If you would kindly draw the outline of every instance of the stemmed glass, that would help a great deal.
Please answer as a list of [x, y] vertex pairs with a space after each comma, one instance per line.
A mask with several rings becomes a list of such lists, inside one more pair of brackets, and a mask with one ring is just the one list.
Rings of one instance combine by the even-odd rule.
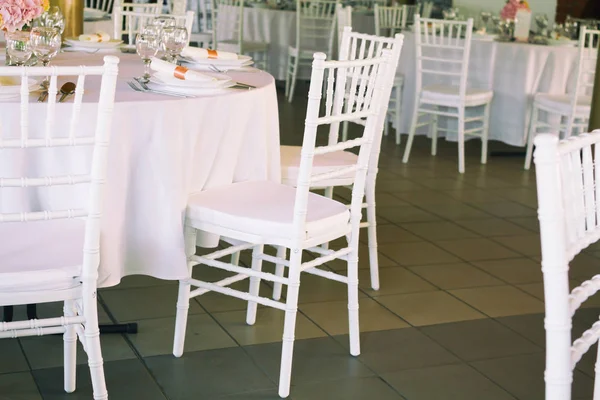
[[492, 16], [493, 15], [489, 12], [481, 12], [480, 16], [481, 20], [483, 26], [481, 28], [485, 31], [487, 31], [488, 24], [490, 19]]
[[7, 54], [8, 52], [9, 59], [12, 65], [20, 66], [24, 65], [31, 58], [32, 52], [29, 32], [15, 31], [17, 32], [7, 33], [5, 34], [6, 38]]
[[169, 27], [163, 28], [161, 37], [164, 48], [167, 56], [167, 60], [173, 63], [176, 63], [177, 58], [187, 44], [188, 38], [188, 33], [186, 28], [182, 27], [171, 26]]
[[64, 31], [65, 27], [65, 18], [63, 14], [58, 6], [53, 6], [41, 16], [40, 17], [40, 25], [44, 27], [52, 27], [58, 29], [61, 35]]
[[173, 27], [176, 25], [176, 21], [174, 17], [168, 16], [161, 16], [154, 18], [152, 21], [152, 25], [160, 27], [160, 29], [163, 29], [167, 27]]
[[151, 57], [155, 56], [159, 49], [160, 45], [159, 36], [149, 33], [139, 33], [136, 37], [136, 48], [137, 54], [141, 57], [144, 64], [144, 74], [140, 79], [147, 82], [151, 76], [150, 71]]
[[[35, 27], [31, 30], [30, 37], [30, 43], [33, 54], [41, 61], [43, 66], [47, 66], [52, 58], [54, 58], [59, 52], [61, 45], [61, 35], [58, 29], [54, 27]], [[47, 88], [49, 84], [47, 77], [41, 84], [42, 88]]]

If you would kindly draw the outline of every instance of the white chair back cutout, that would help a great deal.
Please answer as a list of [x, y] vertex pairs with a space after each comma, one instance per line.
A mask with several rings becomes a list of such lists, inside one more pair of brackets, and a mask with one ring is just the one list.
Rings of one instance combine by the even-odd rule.
[[326, 52], [330, 57], [332, 53], [335, 34], [336, 16], [337, 5], [339, 1], [335, 0], [297, 0], [296, 19], [296, 49], [303, 49], [320, 50]]
[[460, 104], [464, 107], [467, 84], [469, 60], [472, 40], [473, 18], [466, 21], [452, 21], [433, 19], [425, 19], [416, 14], [415, 19], [415, 27], [417, 73], [415, 78], [416, 86], [416, 93], [420, 93], [423, 85], [423, 81], [425, 76], [437, 83], [456, 86], [459, 88]]
[[433, 2], [431, 1], [427, 1], [422, 4], [421, 14], [422, 18], [431, 18], [432, 13], [433, 9]]
[[[600, 337], [600, 322], [595, 323], [577, 339], [572, 342], [571, 333], [572, 316], [580, 306], [600, 289], [600, 275], [596, 275], [569, 291], [569, 262], [584, 249], [600, 239], [600, 186], [598, 182], [600, 175], [600, 130], [589, 134], [584, 134], [560, 141], [555, 134], [541, 134], [535, 137], [535, 159], [541, 241], [546, 314], [545, 318], [546, 340], [546, 400], [557, 400], [570, 399], [573, 369], [581, 358]], [[600, 382], [596, 380], [593, 399], [600, 399]], [[596, 372], [600, 366], [597, 358]]]
[[86, 0], [85, 2], [85, 6], [83, 6], [87, 9], [90, 9], [102, 11], [107, 13], [111, 13], [113, 8], [114, 0]]
[[212, 0], [212, 19], [213, 47], [218, 48], [217, 41], [230, 40], [236, 40], [240, 49], [240, 54], [243, 53], [242, 44], [243, 46], [244, 18], [244, 0]]
[[116, 6], [113, 14], [114, 30], [114, 38], [122, 38], [127, 35], [127, 43], [131, 45], [135, 44], [135, 38], [138, 33], [155, 18], [163, 16], [168, 16], [174, 18], [177, 26], [184, 26], [188, 32], [188, 43], [191, 34], [194, 20], [194, 11], [189, 11], [182, 15], [163, 14], [143, 13], [135, 11], [124, 11], [120, 6]]
[[375, 4], [374, 12], [375, 16], [375, 34], [378, 36], [393, 36], [395, 33], [400, 32], [405, 29], [408, 25], [413, 23], [416, 9], [416, 6], [405, 5], [388, 7]]
[[345, 27], [352, 27], [352, 6], [344, 6], [339, 3], [336, 6], [336, 16], [337, 22], [336, 20], [337, 30], [337, 39], [338, 53], [341, 46], [343, 33]]
[[208, 33], [212, 33], [213, 29], [213, 5], [212, 0], [198, 0], [199, 4], [198, 3], [198, 8], [199, 12], [198, 15], [200, 19], [199, 22], [200, 32]]
[[187, 9], [187, 0], [167, 0], [167, 9], [162, 11], [165, 11], [170, 14], [179, 15], [183, 15], [186, 13]]

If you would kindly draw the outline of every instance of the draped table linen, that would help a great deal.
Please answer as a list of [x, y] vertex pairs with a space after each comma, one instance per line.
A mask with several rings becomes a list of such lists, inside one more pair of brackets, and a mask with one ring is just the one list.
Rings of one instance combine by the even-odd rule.
[[[132, 91], [126, 82], [142, 72], [141, 60], [135, 55], [117, 54], [121, 59], [109, 152], [108, 177], [105, 190], [106, 197], [101, 232], [101, 263], [98, 283], [103, 287], [116, 285], [125, 275], [142, 274], [164, 279], [181, 279], [187, 275], [183, 238], [183, 218], [188, 196], [204, 189], [246, 180], [280, 180], [279, 129], [277, 99], [273, 77], [266, 73], [228, 73], [233, 79], [256, 86], [253, 90], [231, 89], [194, 98], [180, 98]], [[67, 164], [77, 168], [92, 153], [87, 148], [64, 149], [64, 154], [26, 159], [20, 154], [0, 158], [0, 176], [32, 175], [33, 170], [39, 176], [66, 171]], [[83, 206], [79, 201], [87, 187], [80, 185], [69, 189], [71, 194], [59, 196], [53, 193], [37, 194], [34, 199], [20, 192], [5, 193], [0, 199], [3, 212], [11, 212], [19, 208], [51, 203], [54, 208], [74, 208]], [[86, 81], [84, 101], [81, 111], [82, 135], [90, 135], [95, 127], [97, 97], [100, 82], [89, 77]], [[19, 99], [4, 101], [0, 110], [0, 135], [19, 134]], [[54, 61], [54, 65], [102, 64], [102, 54], [63, 53]], [[38, 107], [41, 115], [30, 127], [32, 134], [43, 135], [44, 119], [42, 105], [35, 102], [38, 94], [31, 94], [32, 115]], [[59, 131], [68, 131], [72, 106], [67, 103], [57, 105]], [[215, 237], [205, 237], [207, 246], [216, 245]]]

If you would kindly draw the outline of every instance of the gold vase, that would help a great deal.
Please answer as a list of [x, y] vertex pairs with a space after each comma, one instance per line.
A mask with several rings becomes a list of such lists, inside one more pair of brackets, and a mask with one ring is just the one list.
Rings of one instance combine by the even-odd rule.
[[77, 37], [83, 33], [83, 20], [84, 0], [51, 0], [51, 5], [55, 5], [59, 7], [65, 18], [65, 27], [63, 37]]

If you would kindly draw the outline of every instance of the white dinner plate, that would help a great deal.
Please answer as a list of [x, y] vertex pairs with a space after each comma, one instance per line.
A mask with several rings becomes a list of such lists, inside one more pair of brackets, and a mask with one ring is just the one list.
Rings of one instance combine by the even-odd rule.
[[108, 13], [100, 10], [85, 8], [84, 11], [84, 19], [100, 19], [104, 18], [108, 16]]
[[95, 49], [100, 49], [115, 48], [123, 43], [123, 40], [112, 39], [106, 42], [93, 42], [81, 41], [77, 38], [66, 38], [65, 41], [67, 44], [73, 47]]
[[249, 66], [253, 64], [252, 57], [243, 55], [238, 55], [238, 60], [209, 59], [194, 60], [187, 58], [182, 58], [182, 61], [192, 65], [214, 65], [219, 67], [224, 66], [237, 66], [235, 67]]
[[213, 73], [205, 75], [215, 78], [213, 80], [197, 81], [181, 80], [165, 73], [160, 73], [156, 72], [152, 76], [149, 81], [158, 85], [167, 86], [173, 88], [200, 88], [204, 89], [208, 88], [210, 89], [227, 87], [232, 86], [235, 84], [230, 77], [224, 74]]
[[221, 92], [226, 89], [235, 85], [235, 81], [230, 81], [225, 84], [221, 86], [201, 87], [192, 87], [172, 86], [160, 83], [159, 83], [154, 79], [150, 78], [150, 83], [146, 84], [152, 89], [170, 91], [182, 94], [191, 95], [199, 95], [217, 93]]
[[[0, 100], [4, 100], [9, 99], [16, 98], [20, 96], [21, 81], [21, 77], [10, 77], [7, 76], [0, 78]], [[39, 88], [39, 81], [35, 79], [29, 77], [28, 82], [29, 93]]]

